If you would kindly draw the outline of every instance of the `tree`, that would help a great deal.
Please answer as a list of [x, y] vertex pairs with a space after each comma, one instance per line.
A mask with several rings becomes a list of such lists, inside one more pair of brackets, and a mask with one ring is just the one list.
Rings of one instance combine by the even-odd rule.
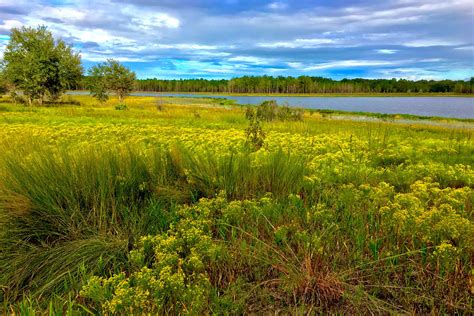
[[121, 104], [126, 96], [128, 96], [133, 89], [135, 85], [136, 76], [135, 73], [115, 60], [110, 59], [93, 67], [88, 72], [89, 77], [88, 80], [88, 86], [91, 94], [101, 102], [105, 102], [108, 98], [108, 92], [113, 91], [118, 97]]
[[86, 84], [92, 95], [94, 97], [101, 103], [108, 101], [108, 90], [106, 78], [105, 66], [97, 65], [89, 69]]
[[13, 28], [10, 35], [10, 40], [4, 52], [3, 66], [5, 79], [10, 83], [14, 90], [21, 90], [30, 104], [37, 99], [41, 105], [46, 95], [52, 100], [56, 100], [62, 92], [74, 86], [81, 79], [82, 73], [82, 68], [79, 54], [74, 52], [72, 48], [60, 39], [55, 41], [51, 32], [49, 32], [45, 26], [40, 26], [36, 28], [29, 27]]

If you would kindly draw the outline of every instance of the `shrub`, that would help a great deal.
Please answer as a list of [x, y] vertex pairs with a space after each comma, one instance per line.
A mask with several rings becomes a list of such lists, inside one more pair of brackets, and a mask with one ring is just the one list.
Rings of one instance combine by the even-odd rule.
[[185, 313], [198, 314], [207, 308], [210, 291], [210, 282], [205, 270], [208, 262], [214, 250], [209, 231], [210, 222], [209, 217], [202, 209], [194, 207], [184, 207], [177, 212], [181, 217], [177, 224], [165, 233], [161, 235], [143, 237], [140, 241], [138, 248], [130, 252], [130, 259], [135, 268], [127, 277], [123, 272], [108, 278], [92, 277], [82, 290], [81, 295], [100, 304], [101, 310], [106, 313], [133, 314], [180, 314]]
[[260, 120], [269, 122], [275, 120], [278, 116], [278, 105], [276, 101], [272, 100], [270, 101], [265, 101], [256, 107], [256, 117]]
[[115, 107], [116, 110], [122, 110], [120, 111], [127, 110], [128, 110], [128, 106], [126, 104], [120, 103], [121, 104], [117, 104]]
[[269, 122], [277, 120], [282, 121], [302, 121], [303, 119], [304, 109], [292, 108], [287, 105], [282, 106], [278, 106], [277, 102], [273, 100], [270, 101], [263, 101], [260, 105], [254, 106], [255, 110], [249, 107], [246, 110], [246, 118], [250, 120], [253, 118], [255, 118], [261, 121]]

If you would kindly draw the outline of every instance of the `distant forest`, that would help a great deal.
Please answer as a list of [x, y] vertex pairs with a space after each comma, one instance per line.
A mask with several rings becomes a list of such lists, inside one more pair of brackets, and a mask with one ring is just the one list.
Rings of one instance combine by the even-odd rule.
[[402, 79], [349, 79], [335, 80], [321, 77], [299, 76], [301, 77], [245, 76], [228, 80], [190, 79], [169, 80], [157, 79], [145, 79], [137, 80], [136, 90], [141, 91], [164, 92], [192, 92], [237, 93], [263, 93], [267, 94], [278, 93], [288, 94], [295, 93], [417, 93], [459, 93], [468, 94], [474, 92], [474, 77], [468, 81], [456, 80], [443, 80], [439, 81], [431, 80], [422, 80], [414, 81]]

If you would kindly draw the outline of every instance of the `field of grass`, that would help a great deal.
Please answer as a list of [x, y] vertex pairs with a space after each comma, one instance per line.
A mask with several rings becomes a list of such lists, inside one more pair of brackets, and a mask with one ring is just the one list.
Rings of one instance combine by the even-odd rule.
[[474, 247], [474, 129], [452, 125], [400, 124], [395, 121], [351, 121], [316, 112], [305, 112], [302, 121], [275, 121], [262, 123], [264, 134], [263, 147], [257, 150], [247, 141], [245, 109], [219, 100], [173, 98], [131, 97], [126, 99], [126, 106], [117, 107], [115, 98], [101, 106], [87, 96], [65, 97], [63, 104], [46, 107], [28, 107], [13, 104], [6, 97], [0, 100], [0, 314], [145, 314], [340, 313], [344, 314], [391, 313], [473, 313], [474, 275], [472, 263]]

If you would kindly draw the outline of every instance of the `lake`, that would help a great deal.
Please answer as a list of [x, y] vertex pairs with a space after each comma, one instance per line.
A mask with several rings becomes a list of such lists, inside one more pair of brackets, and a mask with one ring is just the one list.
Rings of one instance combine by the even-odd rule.
[[310, 109], [324, 109], [357, 112], [367, 112], [389, 114], [407, 114], [423, 116], [434, 116], [454, 118], [474, 118], [474, 98], [466, 97], [323, 97], [289, 96], [235, 96], [204, 94], [180, 93], [164, 93], [139, 92], [131, 94], [135, 96], [157, 96], [210, 98], [223, 98], [234, 100], [239, 104], [250, 104], [255, 105], [267, 100], [276, 100], [280, 105], [287, 104], [292, 107], [298, 107]]

